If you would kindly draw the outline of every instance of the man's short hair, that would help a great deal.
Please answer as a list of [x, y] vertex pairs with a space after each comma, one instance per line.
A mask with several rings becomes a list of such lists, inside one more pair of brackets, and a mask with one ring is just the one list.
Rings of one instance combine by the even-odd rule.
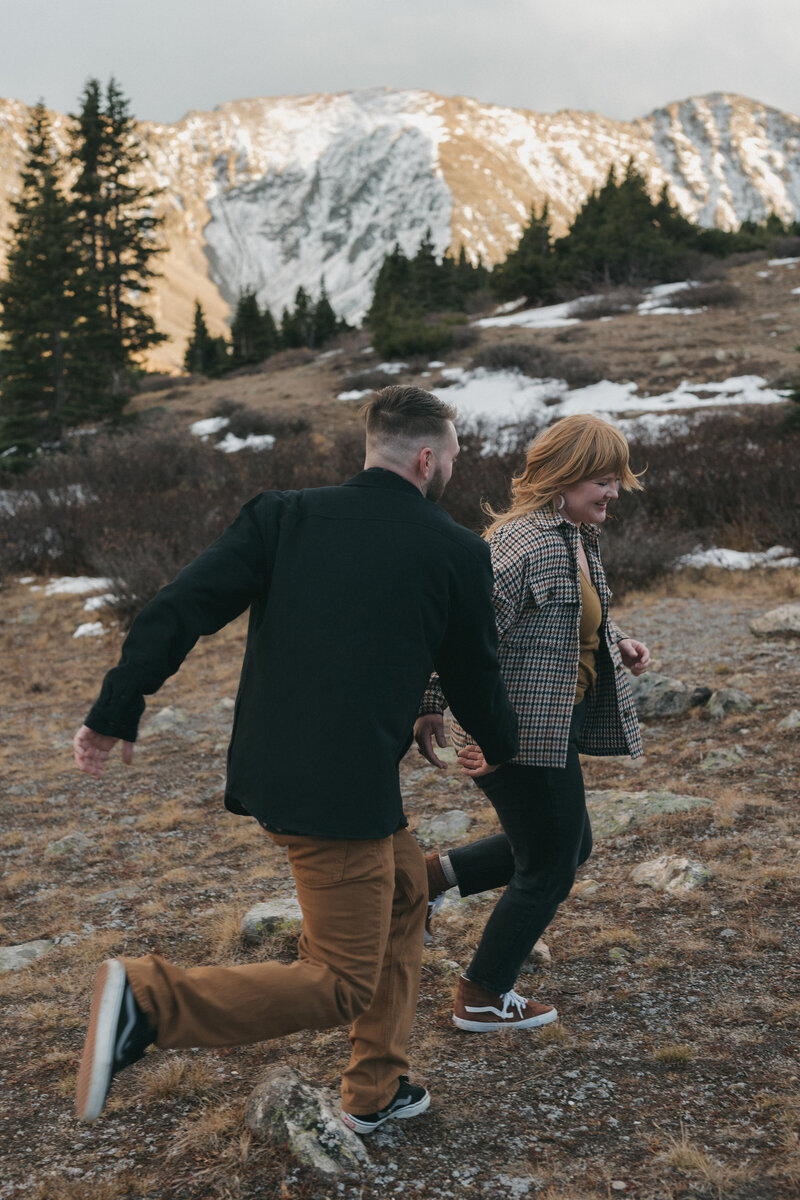
[[368, 438], [383, 442], [399, 440], [440, 439], [446, 432], [446, 424], [456, 418], [456, 409], [424, 389], [411, 386], [391, 385], [374, 393], [361, 410], [365, 418]]

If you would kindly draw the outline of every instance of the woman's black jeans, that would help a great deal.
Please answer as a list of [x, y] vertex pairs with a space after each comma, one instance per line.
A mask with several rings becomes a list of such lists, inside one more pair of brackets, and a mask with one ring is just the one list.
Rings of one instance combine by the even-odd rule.
[[585, 716], [585, 700], [573, 709], [566, 766], [558, 768], [506, 764], [476, 781], [495, 807], [504, 832], [448, 852], [462, 897], [505, 885], [505, 890], [493, 911], [465, 976], [498, 996], [511, 990], [526, 958], [571, 889], [578, 868], [591, 854], [592, 840], [577, 743]]

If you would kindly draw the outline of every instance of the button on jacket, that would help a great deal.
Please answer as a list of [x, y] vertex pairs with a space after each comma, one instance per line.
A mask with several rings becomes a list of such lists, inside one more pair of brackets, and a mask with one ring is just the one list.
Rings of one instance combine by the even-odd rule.
[[140, 612], [123, 646], [119, 665], [109, 672], [86, 722], [94, 731], [133, 741], [145, 701], [179, 666], [200, 635], [210, 635], [250, 607], [249, 626], [228, 756], [226, 804], [232, 811], [251, 814], [273, 831], [348, 839], [387, 837], [404, 824], [397, 765], [409, 746], [414, 719], [431, 670], [437, 670], [456, 716], [494, 762], [510, 760], [517, 748], [516, 720], [499, 671], [489, 548], [479, 537], [458, 525], [408, 481], [389, 471], [373, 467], [338, 487], [262, 493], [246, 504], [229, 529]]
[[[617, 645], [625, 636], [608, 616], [609, 591], [599, 554], [597, 527], [575, 524], [542, 509], [502, 524], [490, 538], [494, 580], [494, 602], [499, 638], [499, 657], [506, 686], [519, 720], [519, 749], [513, 763], [563, 768], [566, 762], [569, 730], [577, 684], [581, 606], [577, 538], [582, 538], [594, 586], [600, 599], [603, 616], [596, 660], [597, 680], [586, 696], [586, 715], [578, 749], [587, 755], [642, 755], [641, 740], [631, 691]], [[449, 698], [445, 681], [433, 678], [424, 697], [420, 712], [442, 711]], [[453, 709], [452, 739], [457, 749], [471, 741]]]

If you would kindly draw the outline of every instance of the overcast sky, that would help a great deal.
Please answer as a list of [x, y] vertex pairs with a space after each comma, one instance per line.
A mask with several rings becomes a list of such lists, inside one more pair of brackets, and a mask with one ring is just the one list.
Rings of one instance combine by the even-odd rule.
[[742, 94], [796, 114], [800, 112], [800, 0], [417, 0], [131, 0], [0, 0], [0, 96], [34, 103], [41, 97], [50, 108], [73, 112], [86, 77], [117, 77], [138, 119], [172, 122], [191, 109], [207, 109], [236, 98], [340, 91], [377, 86], [424, 88], [447, 95], [464, 94], [485, 102], [550, 112], [563, 108], [592, 110], [617, 119], [632, 119], [672, 100], [718, 90]]

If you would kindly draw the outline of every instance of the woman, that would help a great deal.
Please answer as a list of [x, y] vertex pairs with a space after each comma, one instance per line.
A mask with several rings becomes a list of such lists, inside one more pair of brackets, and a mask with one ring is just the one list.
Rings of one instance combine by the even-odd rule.
[[[619, 489], [638, 490], [642, 487], [629, 466], [627, 441], [617, 429], [592, 415], [575, 415], [560, 420], [538, 436], [529, 448], [524, 470], [512, 480], [511, 505], [500, 513], [487, 509], [492, 521], [485, 534], [490, 543], [495, 581], [494, 600], [499, 639], [499, 655], [506, 686], [519, 718], [520, 744], [516, 758], [498, 767], [491, 766], [453, 718], [452, 735], [461, 765], [489, 797], [498, 814], [503, 833], [427, 859], [431, 915], [449, 887], [457, 886], [462, 897], [506, 885], [469, 966], [458, 982], [453, 1021], [461, 1029], [477, 1032], [508, 1028], [530, 1028], [556, 1020], [556, 1008], [521, 997], [512, 989], [523, 963], [572, 887], [577, 869], [590, 855], [592, 843], [579, 754], [640, 756], [641, 743], [631, 691], [623, 667], [638, 676], [651, 665], [648, 647], [624, 635], [608, 616], [609, 593], [598, 550], [598, 532]], [[421, 754], [440, 767], [433, 743], [444, 746], [442, 714], [447, 700], [433, 675], [414, 731]]]

